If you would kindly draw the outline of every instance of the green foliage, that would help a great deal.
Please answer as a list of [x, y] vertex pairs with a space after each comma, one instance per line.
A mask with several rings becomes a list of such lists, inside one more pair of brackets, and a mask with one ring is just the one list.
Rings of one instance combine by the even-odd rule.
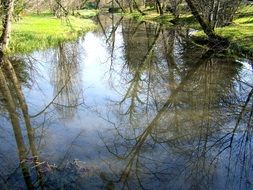
[[33, 14], [25, 16], [17, 22], [13, 24], [13, 29], [11, 34], [10, 49], [11, 53], [17, 53], [15, 52], [24, 53], [29, 52], [40, 49], [45, 49], [52, 46], [56, 46], [60, 42], [70, 40], [74, 40], [78, 38], [81, 34], [89, 30], [95, 29], [95, 26], [93, 22], [89, 20], [78, 18], [71, 16], [65, 19], [58, 19], [54, 17], [49, 13], [45, 13], [39, 15]]

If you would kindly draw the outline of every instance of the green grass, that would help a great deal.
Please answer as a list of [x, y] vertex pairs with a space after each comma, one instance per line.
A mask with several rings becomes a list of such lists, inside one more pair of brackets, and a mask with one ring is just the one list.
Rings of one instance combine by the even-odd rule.
[[253, 6], [246, 6], [239, 9], [233, 22], [231, 25], [221, 28], [216, 29], [216, 33], [222, 36], [229, 38], [230, 42], [238, 44], [241, 47], [252, 51], [253, 49]]
[[[145, 14], [146, 15], [142, 15], [138, 12], [129, 13], [123, 14], [127, 17], [129, 17], [139, 21], [153, 22], [169, 25], [172, 23], [170, 21], [174, 20], [174, 16], [170, 13], [166, 12], [162, 16], [159, 14], [157, 12], [154, 8], [147, 7], [143, 10], [142, 10]], [[194, 18], [191, 14], [190, 12], [183, 11], [181, 15], [180, 13], [180, 17], [177, 21], [177, 23], [183, 26], [190, 28], [200, 29], [201, 28], [199, 24]]]
[[161, 23], [162, 24], [171, 24], [169, 21], [173, 19], [173, 16], [169, 14], [164, 14], [166, 15], [161, 16], [156, 13], [151, 14], [153, 15], [146, 15], [144, 16], [144, 20], [148, 20]]
[[[233, 23], [228, 26], [223, 27], [215, 29], [215, 32], [219, 35], [223, 37], [225, 37], [229, 39], [231, 43], [231, 47], [239, 52], [242, 52], [250, 56], [252, 56], [253, 50], [253, 6], [242, 6], [244, 7], [240, 7], [236, 14], [234, 18]], [[203, 31], [199, 31], [196, 35], [200, 36], [204, 36], [205, 35]]]
[[[25, 53], [37, 50], [45, 49], [50, 47], [55, 46], [60, 42], [74, 40], [76, 39], [83, 33], [96, 28], [95, 24], [91, 20], [70, 16], [66, 19], [58, 19], [52, 15], [48, 13], [44, 13], [39, 15], [34, 14], [30, 14], [21, 18], [18, 22], [13, 23], [10, 44], [9, 48], [11, 53]], [[90, 11], [87, 15], [91, 15]]]
[[85, 18], [86, 19], [91, 18], [97, 15], [99, 11], [100, 10], [92, 10], [86, 9], [84, 10], [79, 10], [75, 12], [76, 16], [79, 16], [81, 18]]
[[[243, 6], [239, 8], [236, 14], [232, 24], [228, 26], [216, 29], [215, 32], [219, 35], [227, 38], [231, 41], [232, 45], [238, 47], [236, 48], [245, 52], [249, 52], [251, 55], [253, 51], [253, 6]], [[129, 16], [136, 19], [136, 20], [151, 21], [165, 24], [169, 24], [173, 17], [170, 13], [167, 13], [163, 16], [159, 16], [154, 9], [146, 9], [142, 10], [147, 14], [143, 16], [138, 13], [129, 14]], [[191, 14], [190, 12], [185, 10], [182, 13], [176, 23], [188, 28], [194, 28], [200, 31], [194, 35], [196, 35], [201, 37], [205, 37], [205, 35], [201, 28], [201, 27]]]

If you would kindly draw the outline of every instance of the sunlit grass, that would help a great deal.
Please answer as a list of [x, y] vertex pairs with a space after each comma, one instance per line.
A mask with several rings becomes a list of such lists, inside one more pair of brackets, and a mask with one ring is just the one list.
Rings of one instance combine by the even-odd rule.
[[[13, 24], [11, 36], [10, 46], [9, 48], [11, 53], [17, 53], [17, 52], [21, 53], [30, 52], [35, 50], [44, 49], [49, 47], [56, 46], [59, 42], [73, 40], [77, 39], [82, 33], [95, 29], [95, 24], [91, 20], [69, 16], [68, 18], [58, 19], [52, 15], [48, 13], [44, 13], [38, 15], [34, 14], [30, 14], [26, 16], [24, 16], [18, 21]], [[89, 15], [92, 13], [88, 13]]]
[[249, 6], [241, 6], [238, 10], [236, 16], [238, 17], [242, 17], [253, 16], [253, 6], [251, 5], [247, 5]]
[[79, 15], [80, 15], [81, 18], [89, 18], [93, 17], [97, 15], [99, 11], [97, 10], [90, 10], [87, 9], [83, 10], [79, 10], [75, 12]]
[[[229, 39], [232, 45], [238, 49], [238, 51], [246, 52], [250, 54], [252, 54], [253, 50], [253, 6], [242, 6], [237, 12], [233, 21], [234, 22], [229, 25], [224, 27], [216, 28], [215, 30], [216, 34], [221, 35], [219, 36], [225, 37]], [[200, 28], [199, 32], [195, 33], [195, 35], [202, 37], [206, 36], [205, 35], [204, 33]]]
[[240, 46], [247, 49], [253, 49], [253, 6], [246, 6], [248, 7], [243, 7], [240, 9], [239, 10], [232, 24], [223, 28], [220, 28], [216, 29], [217, 34], [229, 38], [232, 42], [236, 43]]
[[[243, 6], [238, 9], [232, 24], [228, 26], [216, 29], [215, 32], [219, 35], [228, 38], [233, 44], [237, 44], [237, 46], [245, 50], [253, 52], [253, 44], [253, 6]], [[143, 11], [147, 14], [143, 16], [139, 13], [133, 13], [128, 15], [137, 20], [152, 21], [165, 24], [169, 24], [172, 19], [173, 21], [173, 16], [169, 13], [165, 13], [163, 17], [157, 14], [155, 9], [148, 8]], [[197, 22], [189, 11], [183, 11], [179, 18], [176, 22], [182, 26], [189, 28], [193, 28], [199, 30], [195, 35], [204, 37], [205, 35], [198, 22]]]

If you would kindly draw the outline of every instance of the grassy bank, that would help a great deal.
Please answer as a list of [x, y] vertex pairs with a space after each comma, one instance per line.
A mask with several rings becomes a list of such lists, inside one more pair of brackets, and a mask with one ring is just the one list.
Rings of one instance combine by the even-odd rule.
[[[91, 20], [78, 17], [70, 16], [65, 19], [58, 19], [49, 13], [38, 14], [31, 14], [24, 16], [18, 21], [13, 23], [10, 45], [10, 53], [25, 53], [37, 50], [45, 49], [49, 47], [56, 46], [60, 42], [74, 40], [76, 39], [83, 33], [96, 28], [95, 24]], [[87, 18], [95, 14], [94, 12], [90, 11], [86, 14], [85, 11], [81, 11]]]
[[[236, 14], [232, 24], [228, 26], [216, 29], [215, 31], [219, 36], [225, 37], [229, 39], [233, 47], [237, 50], [252, 56], [253, 54], [253, 6], [243, 6], [245, 7], [240, 7]], [[133, 13], [126, 16], [128, 16], [136, 19], [137, 20], [143, 21], [156, 22], [166, 24], [171, 24], [170, 20], [173, 20], [173, 16], [170, 14], [165, 14], [164, 16], [160, 16], [153, 10], [148, 9], [143, 11], [147, 15], [142, 15], [139, 13]], [[177, 21], [177, 25], [178, 24], [184, 27], [191, 28], [195, 29], [200, 31], [196, 35], [205, 37], [203, 33], [199, 24], [193, 17], [189, 12], [184, 12]]]
[[237, 12], [236, 16], [232, 24], [223, 28], [217, 28], [215, 32], [221, 36], [227, 37], [237, 49], [249, 54], [253, 55], [253, 6], [244, 6], [246, 7], [241, 7]]

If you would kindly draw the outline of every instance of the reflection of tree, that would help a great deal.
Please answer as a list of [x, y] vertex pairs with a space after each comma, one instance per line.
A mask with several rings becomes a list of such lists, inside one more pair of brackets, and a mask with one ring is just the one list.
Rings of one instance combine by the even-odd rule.
[[[8, 189], [19, 188], [32, 189], [39, 189], [50, 188], [57, 189], [63, 186], [73, 188], [73, 184], [71, 182], [74, 177], [77, 181], [87, 179], [89, 169], [82, 161], [76, 161], [72, 162], [67, 160], [69, 157], [64, 157], [59, 165], [51, 165], [44, 161], [40, 161], [35, 140], [34, 129], [32, 126], [28, 112], [28, 108], [19, 80], [13, 67], [10, 61], [6, 58], [3, 62], [3, 68], [0, 69], [0, 82], [1, 102], [9, 116], [12, 129], [14, 135], [14, 139], [8, 136], [5, 138], [10, 138], [12, 140], [6, 139], [6, 142], [11, 143], [13, 139], [16, 144], [18, 156], [18, 166], [15, 166], [17, 160], [12, 157], [13, 161], [9, 161], [8, 165], [5, 166], [8, 171], [1, 171], [0, 180], [1, 188]], [[9, 154], [12, 156], [9, 149], [7, 155], [0, 155], [1, 160], [8, 159]], [[11, 152], [16, 153], [15, 149], [11, 150]], [[67, 178], [71, 175], [71, 180]], [[74, 140], [75, 140], [80, 136], [78, 135]], [[70, 152], [67, 150], [66, 155]], [[82, 187], [83, 183], [79, 185]], [[27, 136], [23, 133], [26, 132]], [[2, 134], [6, 136], [6, 133]], [[22, 184], [24, 180], [25, 184]], [[28, 142], [28, 145], [25, 143]]]
[[98, 23], [99, 27], [99, 32], [96, 34], [98, 35], [102, 34], [104, 39], [105, 39], [106, 45], [110, 54], [111, 68], [113, 65], [113, 64], [115, 57], [115, 49], [118, 47], [115, 47], [116, 41], [116, 32], [118, 31], [124, 17], [122, 16], [120, 17], [113, 14], [109, 15], [111, 16], [106, 16], [102, 14], [100, 14], [96, 16], [96, 22]]
[[[225, 165], [224, 160], [227, 152], [225, 148], [229, 146], [234, 131], [238, 132], [237, 123], [238, 117], [243, 124], [241, 117], [244, 117], [248, 127], [252, 121], [251, 114], [246, 114], [246, 110], [251, 110], [251, 93], [243, 100], [245, 105], [240, 114], [231, 111], [231, 106], [238, 107], [237, 101], [240, 96], [237, 92], [236, 81], [240, 81], [237, 75], [239, 68], [239, 64], [231, 64], [233, 60], [225, 58], [213, 58], [209, 52], [204, 56], [198, 55], [202, 52], [195, 52], [199, 61], [194, 61], [186, 53], [180, 54], [176, 31], [160, 28], [158, 33], [154, 33], [151, 42], [146, 44], [146, 48], [142, 48], [141, 53], [135, 48], [141, 40], [144, 47], [143, 30], [132, 32], [132, 36], [125, 37], [126, 59], [128, 66], [129, 72], [122, 72], [127, 76], [122, 76], [122, 84], [125, 88], [123, 97], [119, 102], [121, 106], [115, 110], [115, 118], [119, 118], [119, 122], [113, 121], [117, 124], [114, 138], [110, 135], [110, 139], [103, 139], [109, 152], [115, 157], [114, 166], [109, 166], [115, 175], [114, 179], [105, 173], [102, 178], [110, 183], [117, 183], [124, 189], [129, 189], [136, 187], [145, 189], [157, 187], [163, 189], [177, 188], [188, 189], [208, 189], [217, 187], [218, 176], [223, 172], [216, 169], [220, 164]], [[249, 142], [249, 127], [244, 134], [244, 142]], [[140, 37], [134, 40], [134, 35], [140, 31]], [[143, 112], [145, 105], [149, 105], [148, 112]], [[235, 123], [235, 127], [231, 130], [228, 125]], [[151, 55], [152, 59], [147, 62], [147, 57]], [[136, 122], [128, 122], [129, 118]], [[223, 175], [220, 180], [226, 180]], [[138, 105], [138, 110], [133, 108]], [[234, 152], [239, 152], [235, 147]], [[149, 120], [153, 114], [153, 120]], [[239, 176], [235, 171], [234, 175]], [[169, 96], [166, 101], [165, 96]], [[247, 162], [252, 163], [249, 159]], [[130, 116], [134, 113], [134, 117]]]
[[[28, 108], [18, 79], [14, 69], [11, 62], [6, 58], [1, 58], [1, 62], [3, 65], [4, 71], [1, 67], [0, 72], [0, 86], [2, 95], [4, 98], [4, 103], [9, 114], [10, 119], [12, 126], [18, 150], [19, 159], [20, 161], [20, 165], [25, 182], [28, 189], [34, 189], [34, 185], [31, 177], [30, 170], [27, 165], [28, 154], [24, 140], [21, 130], [21, 124], [22, 119], [19, 118], [18, 108], [20, 108], [22, 112], [23, 118], [25, 125], [28, 138], [29, 146], [29, 150], [31, 151], [32, 157], [34, 164], [35, 171], [38, 178], [38, 185], [42, 185], [43, 182], [41, 173], [39, 168], [36, 164], [38, 163], [38, 154], [35, 145], [33, 133], [33, 128], [32, 128], [28, 112]], [[17, 96], [17, 102], [15, 100]]]
[[[176, 40], [175, 29], [166, 30], [166, 27], [159, 25], [151, 25], [143, 22], [137, 23], [130, 21], [126, 21], [123, 25], [123, 34], [125, 42], [125, 55], [126, 65], [130, 72], [126, 76], [122, 86], [125, 86], [128, 82], [128, 88], [122, 91], [126, 91], [124, 96], [121, 101], [121, 104], [125, 103], [129, 103], [128, 110], [126, 111], [132, 119], [134, 113], [139, 109], [137, 108], [145, 103], [146, 106], [145, 111], [151, 109], [150, 105], [154, 102], [158, 103], [165, 96], [157, 96], [158, 94], [153, 92], [164, 88], [164, 80], [166, 80], [167, 85], [166, 91], [172, 91], [176, 84], [175, 73], [179, 73], [179, 69], [175, 62], [173, 51], [174, 47], [174, 41]], [[160, 106], [157, 104], [153, 104], [157, 109]], [[170, 81], [168, 82], [168, 77], [167, 76], [168, 72]], [[158, 73], [158, 77], [156, 77]]]
[[157, 25], [154, 28], [154, 25], [143, 22], [137, 23], [132, 20], [127, 20], [122, 23], [123, 27], [123, 36], [125, 44], [125, 60], [129, 67], [137, 67], [149, 58], [151, 58], [154, 50], [154, 46], [157, 39], [159, 35], [160, 29], [161, 26]]
[[52, 82], [54, 86], [54, 95], [58, 97], [55, 99], [54, 104], [58, 112], [65, 118], [70, 118], [74, 116], [76, 108], [80, 102], [80, 96], [83, 94], [79, 87], [80, 83], [79, 84], [80, 79], [78, 77], [79, 68], [78, 65], [79, 64], [78, 59], [77, 44], [59, 44], [59, 48], [57, 49], [56, 56], [56, 64], [54, 70], [52, 74]]

